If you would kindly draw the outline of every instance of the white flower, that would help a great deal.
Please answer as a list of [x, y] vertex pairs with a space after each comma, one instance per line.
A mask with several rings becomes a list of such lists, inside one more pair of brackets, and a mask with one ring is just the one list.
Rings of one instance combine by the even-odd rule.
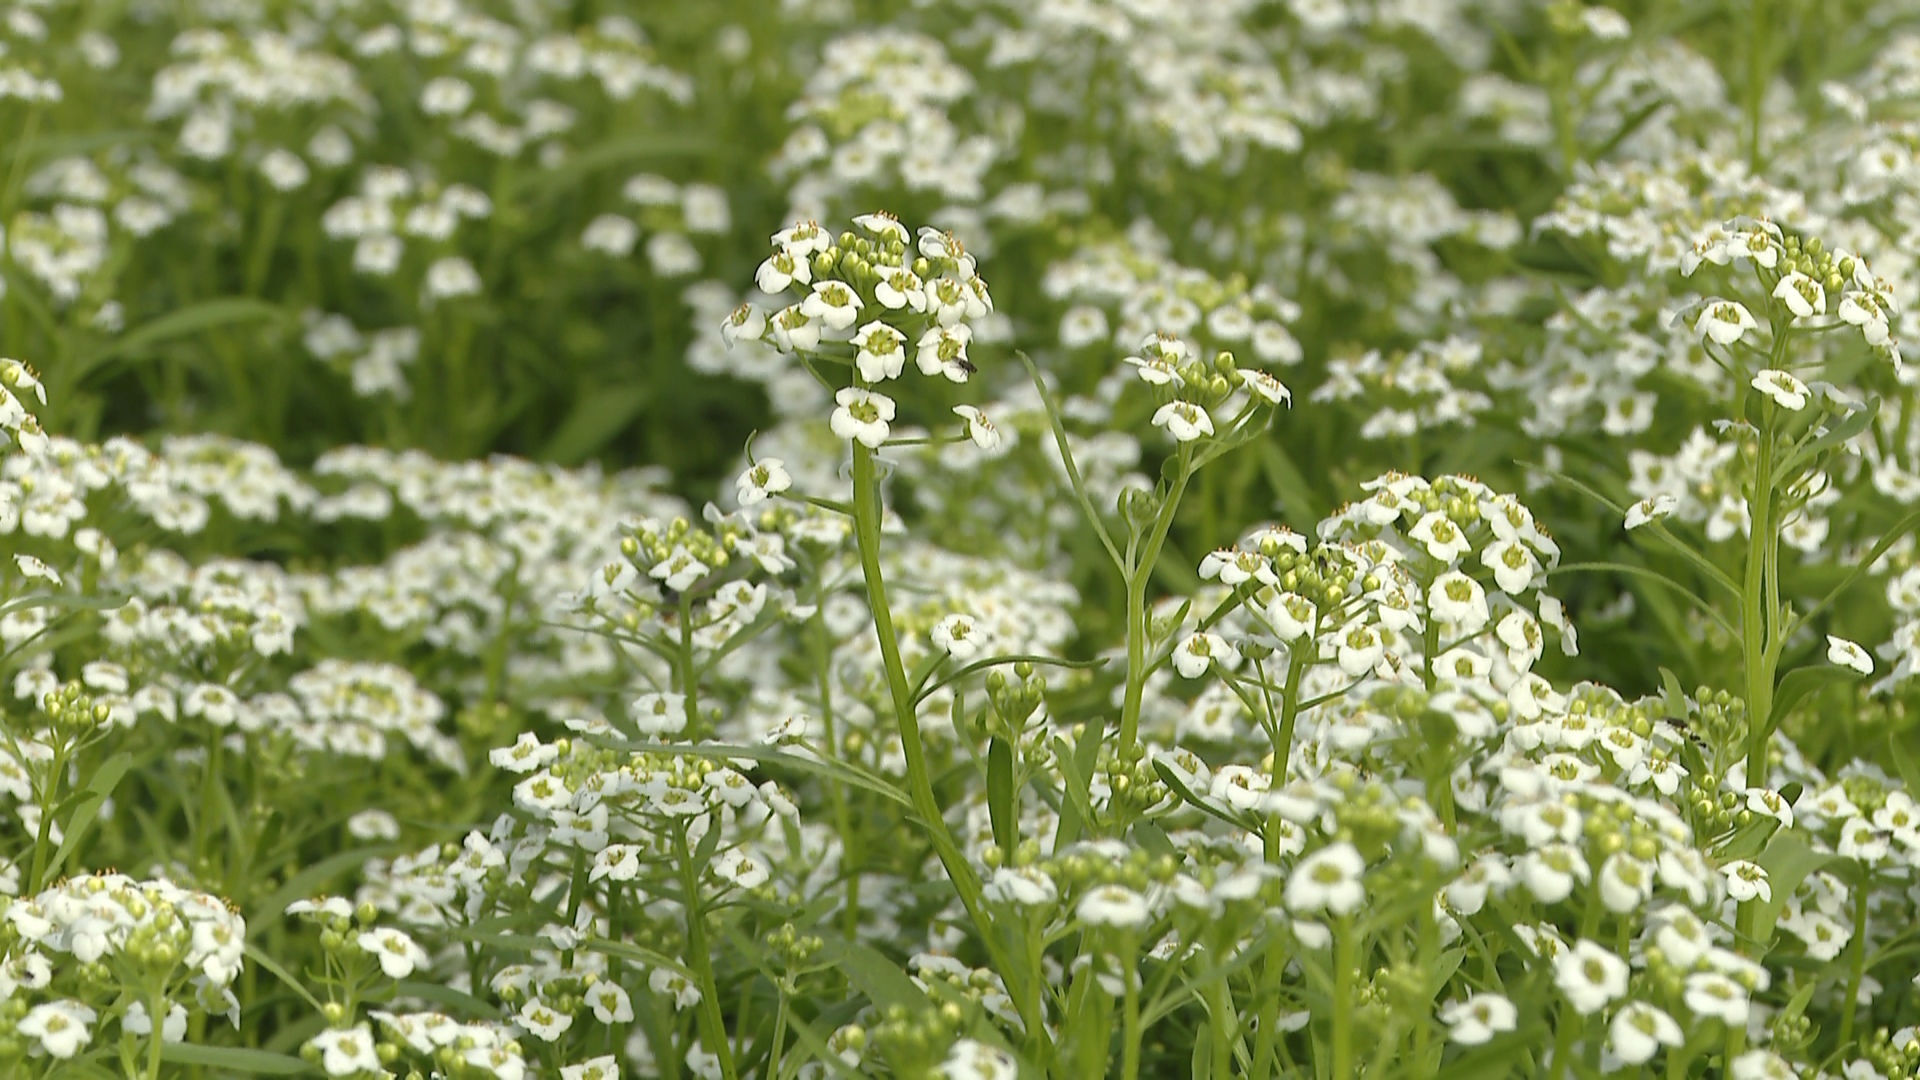
[[1176, 400], [1161, 406], [1156, 412], [1152, 421], [1155, 426], [1167, 428], [1177, 441], [1186, 442], [1214, 434], [1214, 428], [1211, 417], [1205, 409], [1187, 402]]
[[1714, 301], [1704, 306], [1695, 323], [1695, 329], [1708, 339], [1722, 346], [1729, 345], [1739, 340], [1750, 330], [1756, 329], [1758, 324], [1750, 312], [1742, 304], [1732, 301]]
[[1291, 643], [1303, 635], [1312, 631], [1319, 615], [1312, 601], [1296, 593], [1283, 592], [1275, 595], [1265, 608], [1266, 621], [1282, 642]]
[[897, 218], [883, 210], [871, 213], [855, 216], [852, 223], [880, 240], [895, 242], [906, 245], [911, 239], [906, 229]]
[[1832, 635], [1827, 635], [1828, 649], [1827, 657], [1830, 662], [1849, 668], [1863, 675], [1871, 675], [1874, 666], [1871, 657], [1861, 646], [1851, 641]]
[[1625, 516], [1625, 527], [1630, 530], [1643, 526], [1651, 522], [1671, 515], [1678, 508], [1679, 500], [1675, 495], [1662, 493], [1642, 500], [1629, 507]]
[[376, 1041], [368, 1025], [361, 1024], [349, 1029], [329, 1029], [313, 1037], [306, 1045], [320, 1051], [322, 1069], [330, 1076], [347, 1076], [362, 1072], [377, 1074], [383, 1070], [375, 1048]]
[[756, 889], [765, 884], [771, 877], [770, 871], [764, 860], [758, 859], [736, 847], [720, 854], [710, 865], [713, 875], [744, 890]]
[[1887, 346], [1891, 340], [1890, 322], [1885, 306], [1875, 293], [1851, 291], [1844, 295], [1837, 310], [1838, 316], [1845, 322], [1860, 328], [1867, 343], [1877, 348]]
[[1019, 1074], [1018, 1063], [1007, 1051], [970, 1038], [962, 1038], [955, 1042], [936, 1074], [943, 1080], [1016, 1080]]
[[1796, 318], [1808, 318], [1817, 314], [1824, 314], [1826, 310], [1825, 290], [1821, 283], [1798, 271], [1793, 271], [1783, 276], [1777, 284], [1772, 294], [1774, 298], [1781, 300]]
[[375, 956], [388, 978], [405, 979], [417, 968], [429, 963], [429, 955], [403, 931], [390, 928], [378, 928], [358, 934], [355, 940], [360, 949]]
[[1240, 656], [1237, 650], [1220, 635], [1208, 632], [1192, 634], [1173, 650], [1171, 661], [1178, 673], [1187, 678], [1196, 678], [1217, 663], [1223, 670], [1230, 670], [1239, 664]]
[[1372, 672], [1385, 655], [1385, 645], [1377, 631], [1362, 624], [1355, 623], [1339, 632], [1337, 638], [1337, 662], [1342, 671], [1350, 677], [1359, 678]]
[[1245, 373], [1247, 387], [1254, 395], [1271, 404], [1291, 404], [1291, 392], [1280, 380], [1263, 371], [1253, 370]]
[[16, 1033], [34, 1038], [43, 1052], [57, 1059], [71, 1059], [91, 1038], [90, 1026], [98, 1017], [93, 1009], [77, 1001], [58, 1000], [34, 1006], [16, 1025]]
[[[621, 1075], [617, 1056], [608, 1053], [573, 1065], [563, 1066], [560, 1071], [560, 1080], [620, 1080]], [[617, 992], [624, 998], [626, 993], [613, 984], [601, 981], [586, 993], [590, 1001], [605, 993], [604, 988]], [[617, 1020], [602, 1018], [603, 1023], [624, 1023], [632, 1019], [631, 1008], [627, 1007], [625, 1018]], [[601, 1012], [601, 1007], [595, 1003], [596, 1016]]]
[[630, 844], [609, 844], [594, 855], [593, 866], [589, 873], [589, 883], [597, 882], [603, 878], [617, 882], [631, 881], [638, 875], [640, 868], [640, 848]]
[[1720, 868], [1727, 881], [1728, 894], [1737, 902], [1745, 902], [1757, 898], [1768, 902], [1771, 898], [1771, 889], [1765, 869], [1750, 861], [1736, 860], [1725, 864]]
[[711, 567], [693, 556], [683, 544], [677, 544], [666, 558], [653, 565], [649, 572], [649, 576], [662, 582], [669, 590], [684, 591], [711, 571]]
[[971, 615], [957, 613], [943, 617], [928, 634], [933, 645], [955, 659], [963, 662], [977, 655], [982, 645], [983, 637]]
[[795, 283], [804, 285], [811, 283], [811, 269], [805, 254], [786, 249], [775, 253], [762, 263], [756, 273], [756, 285], [763, 292], [775, 297]]
[[1453, 628], [1456, 634], [1465, 637], [1476, 634], [1485, 627], [1490, 618], [1485, 592], [1479, 583], [1456, 569], [1436, 578], [1428, 593], [1429, 614], [1437, 622]]
[[549, 1043], [557, 1041], [574, 1023], [573, 1016], [554, 1009], [539, 997], [535, 996], [528, 999], [513, 1019], [535, 1037]]
[[906, 358], [904, 349], [905, 335], [887, 323], [876, 320], [863, 325], [851, 341], [856, 347], [856, 366], [863, 380], [872, 383], [899, 376], [903, 370]]
[[724, 343], [730, 348], [739, 340], [757, 341], [762, 339], [767, 329], [767, 317], [751, 303], [743, 303], [721, 322], [720, 332]]
[[679, 733], [685, 725], [685, 698], [683, 694], [665, 693], [647, 693], [637, 697], [629, 705], [628, 716], [642, 734], [669, 735]]
[[438, 260], [429, 267], [425, 280], [425, 291], [428, 297], [434, 299], [448, 299], [479, 294], [482, 290], [482, 282], [476, 270], [466, 259], [456, 256], [450, 256]]
[[1684, 1042], [1682, 1032], [1674, 1019], [1661, 1009], [1644, 1002], [1635, 1001], [1627, 1004], [1614, 1017], [1609, 1027], [1609, 1041], [1613, 1054], [1629, 1065], [1640, 1065], [1651, 1059], [1661, 1046], [1678, 1047]]
[[1002, 437], [999, 430], [984, 413], [976, 407], [968, 405], [959, 405], [952, 408], [953, 413], [964, 419], [967, 424], [968, 435], [974, 444], [982, 450], [990, 452], [999, 448], [1002, 443]]
[[1730, 1080], [1794, 1080], [1800, 1073], [1773, 1051], [1762, 1048], [1749, 1051], [1734, 1059], [1729, 1074]]
[[925, 311], [926, 303], [923, 282], [908, 269], [893, 269], [882, 274], [875, 287], [876, 298], [883, 307], [893, 310], [908, 308], [916, 312]]
[[1434, 510], [1423, 515], [1408, 532], [1408, 538], [1424, 547], [1432, 558], [1444, 564], [1451, 564], [1471, 550], [1471, 544], [1463, 532], [1451, 519], [1444, 510]]
[[972, 328], [963, 324], [948, 326], [934, 326], [925, 331], [916, 344], [916, 366], [924, 375], [943, 375], [954, 383], [965, 383], [974, 369], [967, 356], [967, 348], [972, 336]]
[[1784, 408], [1794, 412], [1805, 408], [1809, 397], [1808, 387], [1793, 375], [1782, 370], [1766, 369], [1759, 371], [1751, 381], [1752, 386]]
[[1502, 538], [1485, 547], [1481, 553], [1481, 563], [1493, 572], [1497, 587], [1510, 594], [1517, 595], [1531, 586], [1541, 569], [1538, 559], [1529, 547], [1516, 538]]
[[736, 480], [737, 499], [742, 507], [758, 504], [773, 495], [790, 489], [792, 485], [791, 477], [780, 458], [765, 458], [757, 462]]
[[863, 304], [858, 295], [844, 283], [837, 281], [821, 281], [813, 284], [812, 293], [799, 304], [802, 313], [832, 329], [843, 330], [853, 325]]
[[1697, 1016], [1720, 1019], [1730, 1026], [1744, 1026], [1749, 1012], [1749, 997], [1745, 988], [1725, 975], [1711, 971], [1695, 972], [1686, 978], [1683, 998], [1685, 1003]]
[[1365, 861], [1353, 844], [1341, 841], [1321, 849], [1301, 860], [1287, 880], [1284, 896], [1287, 907], [1297, 913], [1327, 911], [1337, 915], [1351, 914], [1366, 901], [1366, 890], [1362, 878], [1366, 868]]
[[1461, 1001], [1449, 1003], [1440, 1010], [1438, 1018], [1449, 1026], [1449, 1040], [1460, 1044], [1471, 1046], [1484, 1044], [1500, 1033], [1514, 1031], [1517, 1026], [1517, 1009], [1509, 999], [1497, 993], [1480, 993]]
[[1590, 1015], [1626, 993], [1629, 970], [1627, 963], [1612, 952], [1592, 941], [1583, 939], [1555, 960], [1556, 984], [1576, 1011], [1583, 1015]]
[[26, 578], [31, 579], [47, 580], [56, 585], [62, 584], [63, 580], [61, 575], [38, 558], [24, 554], [17, 554], [13, 557], [17, 567]]
[[1137, 929], [1146, 925], [1151, 915], [1150, 906], [1144, 897], [1121, 885], [1111, 884], [1093, 889], [1082, 898], [1076, 908], [1076, 913], [1081, 922], [1091, 925], [1130, 929]]
[[895, 417], [895, 402], [889, 397], [861, 388], [843, 388], [835, 395], [839, 406], [831, 415], [830, 428], [840, 438], [855, 440], [870, 448], [877, 448], [887, 439], [890, 432], [889, 422]]

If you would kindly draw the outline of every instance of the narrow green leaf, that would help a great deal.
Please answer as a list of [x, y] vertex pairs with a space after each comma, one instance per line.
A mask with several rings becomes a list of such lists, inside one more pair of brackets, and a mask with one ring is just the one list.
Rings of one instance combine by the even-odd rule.
[[1694, 603], [1699, 610], [1719, 625], [1730, 635], [1738, 638], [1738, 633], [1707, 601], [1678, 581], [1651, 568], [1610, 561], [1590, 561], [1584, 562], [1563, 564], [1554, 568], [1548, 575], [1577, 571], [1601, 571], [1625, 574], [1650, 579], [1666, 586]]
[[401, 980], [394, 985], [398, 995], [418, 998], [452, 1009], [450, 1015], [498, 1020], [503, 1016], [499, 1008], [481, 999], [447, 985], [410, 980]]
[[1027, 369], [1040, 396], [1048, 418], [1056, 447], [1060, 455], [1072, 489], [1081, 506], [1084, 516], [1093, 528], [1115, 566], [1124, 574], [1130, 573], [1130, 568], [1121, 554], [1104, 522], [1092, 502], [1073, 457], [1069, 440], [1059, 410], [1050, 390], [1032, 359], [1023, 352], [1016, 350], [1015, 354]]
[[34, 608], [44, 608], [58, 610], [116, 610], [124, 606], [128, 597], [124, 595], [99, 595], [36, 593], [17, 597], [0, 605], [0, 617], [18, 610]]
[[639, 383], [609, 388], [590, 388], [575, 404], [546, 445], [541, 455], [544, 459], [563, 465], [575, 465], [591, 457], [633, 420], [652, 397], [650, 388]]
[[135, 761], [132, 754], [124, 752], [112, 757], [99, 768], [90, 779], [74, 809], [72, 815], [63, 825], [64, 836], [46, 870], [46, 880], [52, 880], [60, 876], [62, 868], [84, 838], [106, 800]]
[[846, 783], [881, 796], [904, 807], [913, 808], [910, 797], [890, 783], [834, 759], [803, 757], [771, 748], [716, 744], [656, 744], [594, 736], [582, 736], [594, 744], [631, 752], [654, 753], [706, 758], [714, 760], [743, 759], [790, 768]]
[[250, 1048], [206, 1046], [176, 1043], [163, 1045], [161, 1059], [167, 1063], [231, 1070], [245, 1076], [291, 1076], [308, 1075], [316, 1071], [315, 1067], [298, 1057]]
[[250, 942], [244, 945], [244, 955], [262, 969], [273, 975], [309, 1004], [316, 1011], [322, 1010], [322, 1003], [302, 984], [266, 953]]
[[1239, 819], [1226, 810], [1194, 792], [1172, 768], [1163, 761], [1156, 758], [1151, 764], [1163, 782], [1179, 796], [1183, 802], [1238, 829], [1248, 828], [1248, 823]]
[[1839, 664], [1814, 664], [1795, 669], [1787, 674], [1777, 686], [1771, 715], [1768, 719], [1766, 731], [1770, 733], [1777, 729], [1794, 706], [1809, 695], [1833, 684], [1857, 681], [1863, 677], [1858, 671]]
[[913, 1009], [924, 1008], [927, 1003], [926, 996], [907, 974], [880, 952], [864, 944], [838, 937], [824, 938], [823, 957], [845, 975], [851, 984], [881, 1008], [898, 1005]]
[[1003, 852], [1012, 852], [1018, 845], [1015, 784], [1012, 748], [1006, 740], [996, 736], [990, 740], [987, 762], [987, 793], [992, 829], [996, 843]]
[[1780, 637], [1784, 639], [1819, 615], [1862, 576], [1868, 572], [1888, 550], [1910, 531], [1920, 524], [1920, 509], [1901, 518], [1891, 530], [1880, 538], [1866, 556], [1858, 560], [1846, 578], [1803, 615], [1793, 620]]
[[1688, 718], [1687, 698], [1676, 674], [1671, 670], [1663, 666], [1658, 669], [1662, 684], [1662, 700], [1666, 710], [1667, 719], [1684, 724]]
[[393, 845], [376, 845], [337, 853], [305, 867], [269, 896], [253, 905], [248, 924], [250, 931], [274, 922], [283, 915], [287, 906], [299, 900], [310, 899], [320, 891], [321, 886], [348, 870], [359, 868], [368, 859], [392, 854], [400, 849]]
[[1784, 905], [1808, 875], [1840, 857], [1831, 853], [1816, 851], [1798, 829], [1780, 829], [1755, 860], [1766, 871], [1770, 890], [1770, 899], [1750, 901], [1759, 905], [1754, 926], [1755, 942], [1763, 947], [1771, 945], [1775, 924]]
[[1863, 408], [1849, 413], [1837, 423], [1830, 425], [1827, 431], [1799, 449], [1780, 466], [1780, 475], [1793, 476], [1803, 463], [1852, 439], [1867, 429], [1879, 412], [1881, 399], [1875, 396], [1870, 397]]
[[1920, 794], [1920, 761], [1906, 745], [1901, 733], [1895, 733], [1888, 739], [1890, 758], [1909, 795]]
[[582, 942], [582, 948], [609, 956], [626, 959], [645, 966], [675, 972], [690, 980], [697, 978], [684, 964], [661, 953], [629, 942], [599, 939]]
[[225, 326], [277, 317], [283, 313], [280, 307], [255, 298], [241, 297], [225, 297], [203, 301], [161, 316], [122, 335], [78, 363], [79, 371], [67, 378], [73, 382], [109, 359], [137, 354], [151, 347], [176, 338]]

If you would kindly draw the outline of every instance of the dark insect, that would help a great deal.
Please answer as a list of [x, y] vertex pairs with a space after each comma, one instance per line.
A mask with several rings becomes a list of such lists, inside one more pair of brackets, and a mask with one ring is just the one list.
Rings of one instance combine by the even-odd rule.
[[978, 370], [976, 366], [970, 361], [964, 358], [958, 358], [953, 362], [969, 375], [977, 374]]

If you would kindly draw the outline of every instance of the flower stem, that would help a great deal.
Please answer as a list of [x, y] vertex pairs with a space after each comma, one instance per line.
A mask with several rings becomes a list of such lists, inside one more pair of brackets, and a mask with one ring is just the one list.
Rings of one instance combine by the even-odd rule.
[[1357, 962], [1353, 927], [1350, 918], [1341, 915], [1334, 928], [1332, 1043], [1332, 1080], [1352, 1080], [1354, 1067], [1352, 986]]
[[1854, 924], [1849, 973], [1845, 999], [1842, 1004], [1837, 1046], [1844, 1049], [1850, 1046], [1856, 1014], [1859, 1009], [1859, 993], [1864, 975], [1869, 891], [1866, 881], [1855, 887]]
[[706, 938], [705, 911], [699, 892], [699, 868], [694, 866], [685, 828], [681, 826], [674, 835], [678, 852], [688, 931], [688, 957], [702, 996], [698, 1018], [702, 1039], [708, 1051], [716, 1055], [723, 1079], [734, 1080], [738, 1077], [720, 1005], [709, 945]]
[[1144, 686], [1148, 674], [1145, 656], [1148, 629], [1145, 608], [1145, 592], [1157, 560], [1172, 526], [1175, 512], [1192, 474], [1191, 457], [1184, 444], [1180, 450], [1176, 477], [1150, 529], [1146, 545], [1127, 569], [1127, 633], [1128, 659], [1127, 682], [1123, 702], [1118, 749], [1120, 760], [1130, 760], [1130, 754], [1137, 740]]
[[1771, 614], [1767, 609], [1769, 598], [1777, 593], [1777, 568], [1772, 557], [1774, 526], [1772, 519], [1773, 453], [1773, 406], [1768, 403], [1759, 436], [1759, 447], [1749, 502], [1750, 534], [1741, 605], [1748, 730], [1746, 785], [1763, 787], [1774, 685], [1773, 654], [1769, 646]]
[[[881, 503], [873, 451], [857, 441], [853, 443], [853, 512], [856, 543], [906, 764], [909, 795], [931, 843], [995, 967], [1009, 986], [1040, 975], [1012, 964], [983, 905], [981, 883], [949, 831], [934, 790], [911, 691], [893, 624], [879, 558]], [[1022, 1022], [1030, 1040], [1044, 1039], [1043, 1017], [1029, 1014], [1030, 1008], [1020, 1008]], [[1016, 1006], [1026, 999], [1015, 994]]]

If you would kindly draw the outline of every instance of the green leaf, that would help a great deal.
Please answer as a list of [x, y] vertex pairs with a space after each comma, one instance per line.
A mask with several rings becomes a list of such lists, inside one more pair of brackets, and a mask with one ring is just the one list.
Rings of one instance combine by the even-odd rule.
[[675, 972], [690, 980], [697, 980], [696, 976], [682, 963], [656, 951], [629, 942], [601, 939], [582, 941], [581, 948], [586, 950], [624, 959], [649, 967]]
[[1048, 418], [1056, 447], [1060, 455], [1072, 489], [1081, 506], [1083, 515], [1091, 525], [1116, 568], [1124, 574], [1130, 573], [1131, 569], [1117, 547], [1105, 523], [1095, 508], [1073, 457], [1069, 440], [1059, 410], [1050, 390], [1032, 359], [1023, 352], [1016, 350], [1015, 354], [1026, 368], [1040, 396]]
[[135, 761], [131, 753], [123, 752], [112, 757], [96, 771], [81, 794], [74, 803], [73, 812], [63, 825], [64, 836], [45, 872], [45, 880], [51, 880], [60, 876], [61, 869], [85, 836], [106, 800]]
[[1832, 853], [1816, 851], [1798, 829], [1780, 829], [1766, 847], [1754, 861], [1767, 871], [1771, 899], [1750, 901], [1759, 905], [1754, 926], [1755, 942], [1764, 948], [1771, 944], [1775, 924], [1784, 905], [1808, 875], [1840, 857]]
[[1156, 758], [1152, 763], [1154, 769], [1164, 783], [1186, 803], [1238, 829], [1248, 828], [1248, 824], [1209, 800], [1195, 793], [1167, 763]]
[[718, 760], [741, 759], [781, 766], [843, 782], [881, 796], [904, 807], [913, 808], [910, 797], [890, 783], [834, 759], [803, 757], [771, 748], [716, 744], [657, 744], [589, 735], [582, 737], [593, 744], [630, 752], [669, 754]]
[[503, 1015], [499, 1008], [481, 999], [447, 985], [410, 980], [400, 980], [395, 985], [397, 995], [415, 997], [449, 1008], [451, 1015], [499, 1020]]
[[1789, 637], [1798, 628], [1807, 624], [1830, 605], [1857, 580], [1866, 573], [1904, 536], [1920, 524], [1920, 509], [1900, 519], [1890, 531], [1882, 536], [1869, 552], [1855, 563], [1851, 572], [1831, 591], [1803, 615], [1793, 620], [1781, 637]]
[[1890, 758], [1909, 795], [1920, 794], [1920, 760], [1916, 759], [1913, 751], [1905, 745], [1900, 733], [1895, 733], [1889, 737], [1889, 748]]
[[652, 397], [650, 388], [639, 383], [605, 389], [591, 388], [578, 400], [547, 443], [541, 455], [544, 459], [563, 465], [575, 465], [589, 458], [630, 423]]
[[253, 912], [248, 921], [249, 930], [253, 931], [279, 919], [285, 912], [286, 907], [298, 900], [309, 899], [317, 894], [321, 886], [347, 870], [359, 868], [367, 859], [393, 854], [400, 849], [394, 845], [376, 845], [337, 853], [305, 867], [272, 894], [252, 906]]
[[1837, 423], [1830, 425], [1826, 432], [1811, 441], [1780, 465], [1780, 475], [1791, 476], [1798, 470], [1799, 466], [1826, 451], [1849, 441], [1867, 429], [1877, 415], [1881, 405], [1881, 398], [1870, 397], [1863, 408], [1849, 413]]
[[96, 595], [53, 593], [36, 593], [17, 597], [0, 605], [0, 617], [18, 610], [34, 608], [45, 608], [59, 610], [116, 610], [124, 606], [128, 598], [124, 595]]
[[635, 161], [724, 156], [729, 152], [725, 143], [712, 138], [678, 137], [657, 134], [646, 134], [605, 141], [574, 155], [554, 169], [524, 173], [512, 187], [508, 197], [515, 198], [525, 195], [547, 199], [557, 198], [600, 171]]
[[1658, 669], [1662, 684], [1662, 699], [1668, 719], [1684, 724], [1689, 718], [1686, 695], [1676, 674], [1671, 670], [1663, 666]]
[[1004, 852], [1012, 852], [1018, 845], [1016, 806], [1012, 748], [1006, 740], [996, 736], [990, 740], [987, 763], [987, 793], [992, 829], [996, 844]]
[[66, 378], [69, 383], [75, 382], [109, 359], [136, 354], [172, 339], [226, 326], [278, 317], [284, 313], [279, 306], [249, 297], [227, 297], [208, 300], [163, 315], [121, 336], [79, 361], [74, 372]]
[[266, 953], [250, 942], [244, 945], [244, 955], [262, 969], [273, 975], [308, 1003], [316, 1012], [322, 1009], [322, 1003], [302, 984]]
[[1719, 625], [1730, 635], [1738, 637], [1738, 633], [1706, 600], [1678, 581], [1651, 568], [1610, 561], [1592, 561], [1563, 564], [1549, 571], [1549, 576], [1574, 571], [1602, 571], [1625, 574], [1650, 579], [1666, 586], [1694, 603], [1699, 610]]
[[843, 973], [851, 984], [881, 1008], [896, 1005], [918, 1010], [927, 1006], [926, 996], [907, 974], [885, 956], [870, 946], [842, 938], [825, 938], [821, 955]]
[[167, 1063], [230, 1070], [245, 1076], [289, 1076], [308, 1075], [316, 1071], [315, 1067], [298, 1057], [249, 1048], [206, 1046], [177, 1043], [163, 1045], [161, 1059]]
[[1767, 722], [1766, 730], [1769, 734], [1776, 730], [1794, 706], [1809, 695], [1828, 686], [1838, 683], [1859, 681], [1863, 676], [1857, 671], [1839, 664], [1815, 664], [1794, 669], [1781, 680], [1776, 689], [1772, 713]]

